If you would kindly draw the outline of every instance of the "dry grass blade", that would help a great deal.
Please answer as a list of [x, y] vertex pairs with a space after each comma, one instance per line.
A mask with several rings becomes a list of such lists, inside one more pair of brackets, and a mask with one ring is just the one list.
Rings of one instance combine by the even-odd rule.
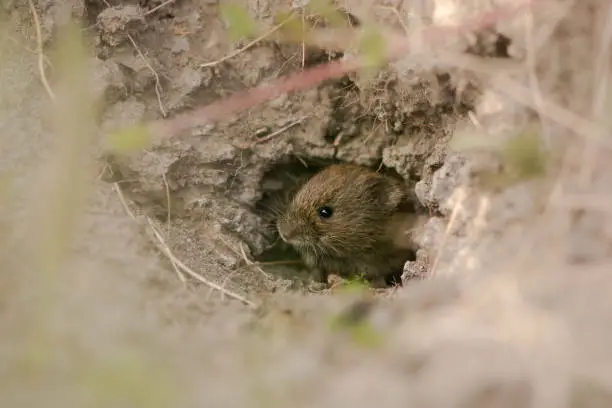
[[264, 137], [258, 139], [253, 142], [251, 146], [252, 147], [253, 145], [263, 143], [272, 139], [278, 135], [299, 124], [305, 120], [308, 116], [304, 116], [301, 118], [296, 120]]
[[271, 275], [267, 273], [260, 267], [255, 263], [249, 259], [246, 253], [242, 244], [240, 246], [240, 254], [247, 265], [253, 267], [265, 277], [269, 279], [271, 279]]
[[281, 28], [293, 17], [289, 16], [284, 20], [280, 23], [273, 27], [269, 30], [239, 49], [217, 60], [201, 64], [200, 63], [200, 68], [213, 67], [233, 58], [247, 50], [267, 37], [268, 37]]
[[[201, 274], [197, 273], [187, 266], [175, 256], [168, 246], [162, 241], [160, 241], [158, 247], [170, 261], [176, 264], [181, 271], [202, 283], [214, 289], [215, 289], [233, 299], [238, 300], [252, 308], [256, 308], [258, 306], [253, 302], [240, 295], [233, 292], [203, 277]], [[155, 227], [151, 219], [147, 217], [146, 219], [153, 230], [156, 231]]]
[[[162, 235], [149, 217], [146, 217], [147, 222], [157, 241], [156, 245], [165, 256], [169, 259], [173, 266], [178, 277], [183, 283], [187, 282], [185, 275], [186, 274], [199, 281], [231, 298], [238, 300], [253, 308], [257, 307], [255, 303], [235, 293], [230, 291], [222, 286], [208, 280], [188, 267], [173, 254]], [[116, 192], [123, 207], [131, 218], [136, 219], [127, 202], [120, 188], [117, 183], [113, 183], [113, 187]]]
[[47, 79], [44, 66], [45, 60], [45, 56], [43, 51], [42, 36], [39, 16], [34, 5], [32, 0], [28, 0], [28, 4], [32, 15], [36, 32], [37, 49], [38, 57], [38, 67], [41, 81], [47, 93], [52, 101], [56, 102], [56, 97]]
[[[162, 246], [161, 247], [163, 253], [169, 252], [170, 250], [165, 240], [159, 231], [152, 222], [149, 218], [147, 218], [148, 224], [156, 238], [158, 242], [158, 247]], [[177, 263], [174, 259], [169, 257], [169, 259], [171, 262], [179, 279], [184, 284], [188, 283], [187, 282], [186, 278], [179, 267]]]
[[155, 92], [157, 97], [158, 103], [159, 108], [163, 116], [166, 117], [167, 113], [163, 105], [161, 94], [162, 89], [161, 88], [161, 84], [160, 79], [158, 74], [152, 66], [144, 55], [140, 48], [130, 34], [127, 34], [127, 37], [140, 57], [154, 76], [155, 80]]
[[113, 183], [113, 188], [117, 194], [118, 197], [123, 207], [126, 212], [132, 219], [136, 219], [135, 215], [134, 214], [131, 210], [118, 183]]
[[463, 203], [466, 198], [466, 193], [464, 188], [459, 188], [454, 192], [455, 198], [455, 204], [445, 230], [444, 236], [438, 248], [438, 253], [431, 267], [429, 275], [429, 279], [435, 278], [438, 263], [442, 256], [446, 242], [452, 228], [455, 224], [455, 222], [459, 213], [463, 208]]
[[150, 15], [167, 6], [177, 1], [175, 0], [166, 0], [166, 1], [151, 9], [145, 13], [144, 14], [145, 17]]
[[[593, 122], [602, 124], [606, 128], [605, 117], [608, 113], [605, 108], [610, 106], [610, 61], [612, 42], [612, 5], [609, 3], [607, 13], [600, 21], [599, 27], [601, 32], [599, 48], [595, 58], [594, 71], [594, 84], [593, 99], [591, 103]], [[582, 170], [582, 178], [584, 183], [588, 183], [593, 177], [596, 171], [595, 166], [596, 160], [594, 159], [598, 153], [597, 148], [593, 143], [589, 143], [584, 147], [583, 158], [584, 166]]]
[[[118, 183], [113, 183], [113, 188], [117, 194], [121, 204], [126, 212], [132, 219], [137, 220], [133, 212], [132, 212]], [[175, 263], [171, 261], [174, 269], [179, 279], [184, 284], [186, 284], [186, 279], [184, 275]], [[152, 231], [158, 241], [162, 245], [166, 246], [165, 241], [162, 236], [157, 229], [153, 226], [151, 226]]]

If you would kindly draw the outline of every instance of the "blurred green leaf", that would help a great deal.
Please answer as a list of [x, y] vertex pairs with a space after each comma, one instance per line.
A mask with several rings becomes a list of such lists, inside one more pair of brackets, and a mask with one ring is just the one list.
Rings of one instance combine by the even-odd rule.
[[93, 175], [94, 163], [92, 156], [87, 153], [94, 142], [95, 133], [94, 104], [90, 66], [91, 51], [82, 35], [81, 26], [74, 22], [68, 22], [59, 28], [52, 61], [56, 69], [56, 80], [54, 84], [54, 91], [57, 96], [56, 103], [52, 104], [55, 138], [48, 162], [43, 164], [47, 169], [42, 170], [49, 181], [39, 192], [44, 199], [44, 205], [39, 204], [37, 199], [32, 201], [32, 219], [37, 221], [30, 226], [35, 232], [37, 251], [36, 259], [41, 291], [39, 298], [43, 304], [38, 305], [42, 316], [56, 300], [52, 287], [60, 284], [64, 281], [59, 275], [63, 269], [62, 265], [71, 255], [70, 249], [79, 221], [85, 209]]
[[353, 341], [360, 346], [366, 348], [373, 348], [380, 347], [383, 343], [384, 339], [380, 333], [376, 332], [372, 326], [367, 322], [363, 322], [352, 326], [349, 330]]
[[375, 26], [369, 25], [365, 25], [359, 43], [359, 50], [365, 61], [367, 67], [374, 68], [378, 68], [386, 62], [387, 58], [387, 44], [381, 32]]
[[156, 367], [151, 367], [143, 361], [131, 356], [98, 363], [88, 368], [82, 377], [82, 384], [84, 389], [94, 401], [102, 406], [126, 406], [160, 408], [175, 406], [180, 395], [175, 388], [175, 384], [163, 369]]
[[332, 331], [342, 331], [348, 333], [352, 341], [362, 347], [370, 348], [380, 346], [384, 340], [381, 334], [376, 331], [367, 319], [367, 311], [373, 306], [365, 300], [354, 304], [348, 311], [346, 311], [332, 318], [329, 325]]
[[4, 200], [8, 195], [12, 187], [13, 183], [14, 175], [13, 171], [5, 170], [0, 172], [0, 200]]
[[147, 127], [143, 125], [138, 125], [114, 132], [109, 135], [109, 145], [112, 150], [119, 153], [143, 149], [150, 144], [150, 136]]
[[336, 8], [331, 0], [312, 0], [307, 4], [306, 9], [312, 13], [312, 14], [319, 15], [325, 18], [330, 26], [338, 27], [346, 24], [346, 19], [342, 13]]
[[307, 36], [307, 28], [302, 20], [295, 15], [290, 12], [282, 12], [275, 15], [275, 19], [274, 20], [275, 24], [283, 24], [279, 30], [284, 39], [291, 41], [305, 41]]
[[219, 7], [222, 17], [226, 20], [229, 26], [229, 31], [230, 39], [233, 41], [244, 38], [253, 38], [257, 33], [257, 26], [255, 22], [248, 13], [245, 7], [231, 3], [224, 3], [222, 1]]
[[497, 142], [483, 131], [474, 126], [470, 126], [465, 128], [459, 129], [454, 133], [449, 143], [448, 148], [453, 151], [460, 152], [479, 150], [495, 150], [499, 148], [499, 143]]
[[335, 291], [345, 293], [361, 293], [368, 290], [369, 287], [364, 278], [360, 277], [355, 277], [342, 281], [335, 289]]
[[529, 130], [509, 139], [506, 143], [502, 151], [505, 164], [513, 177], [520, 179], [527, 179], [542, 176], [545, 174], [548, 156], [541, 146], [539, 134], [534, 128]]

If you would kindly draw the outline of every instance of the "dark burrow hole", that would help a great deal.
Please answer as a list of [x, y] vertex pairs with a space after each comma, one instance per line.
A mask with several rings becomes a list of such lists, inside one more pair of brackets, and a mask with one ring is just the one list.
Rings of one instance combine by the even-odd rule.
[[[256, 258], [256, 261], [261, 262], [266, 271], [282, 278], [294, 281], [294, 287], [306, 286], [312, 279], [309, 272], [295, 249], [280, 239], [275, 224], [278, 212], [298, 189], [300, 185], [319, 171], [332, 164], [343, 162], [338, 160], [313, 158], [305, 159], [300, 157], [291, 156], [287, 160], [272, 167], [264, 176], [261, 186], [263, 194], [255, 208], [256, 213], [265, 221], [266, 229], [265, 233], [271, 246]], [[385, 280], [388, 287], [402, 284], [401, 280], [402, 270], [398, 270], [386, 276]], [[395, 177], [401, 178], [394, 170], [383, 167], [372, 167], [372, 169], [380, 171]], [[408, 211], [418, 211], [418, 205], [408, 201], [402, 208]], [[406, 261], [416, 261], [416, 251], [408, 251]]]

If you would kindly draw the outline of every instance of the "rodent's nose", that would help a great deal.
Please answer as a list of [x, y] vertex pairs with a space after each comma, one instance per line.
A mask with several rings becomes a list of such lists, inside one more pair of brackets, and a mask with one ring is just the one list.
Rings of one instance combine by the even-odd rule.
[[294, 239], [296, 235], [297, 229], [290, 226], [286, 225], [286, 223], [279, 223], [277, 229], [282, 240], [289, 243]]

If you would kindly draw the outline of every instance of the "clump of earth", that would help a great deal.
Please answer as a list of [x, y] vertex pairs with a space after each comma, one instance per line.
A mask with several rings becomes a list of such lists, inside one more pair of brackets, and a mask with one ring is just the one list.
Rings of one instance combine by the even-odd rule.
[[[166, 141], [142, 154], [110, 158], [113, 180], [119, 183], [123, 192], [141, 212], [156, 220], [168, 230], [170, 248], [198, 270], [204, 262], [212, 279], [224, 279], [227, 270], [239, 270], [227, 284], [238, 292], [269, 291], [277, 286], [303, 287], [309, 276], [295, 252], [280, 241], [270, 215], [275, 197], [295, 187], [295, 179], [307, 177], [333, 162], [351, 162], [377, 169], [383, 167], [402, 175], [410, 192], [422, 194], [423, 203], [434, 218], [442, 215], [438, 210], [440, 197], [424, 202], [432, 187], [415, 189], [415, 185], [430, 186], [433, 175], [444, 164], [447, 144], [455, 124], [474, 108], [479, 91], [478, 85], [449, 70], [424, 68], [406, 71], [390, 65], [372, 78], [363, 78], [357, 73], [321, 83], [312, 89], [285, 95], [230, 118]], [[327, 60], [342, 58], [342, 53], [309, 47], [304, 54], [299, 44], [286, 44], [266, 39], [228, 59], [215, 63], [241, 44], [231, 43], [216, 3], [180, 3], [168, 5], [149, 14], [158, 4], [123, 4], [111, 7], [88, 8], [87, 18], [97, 24], [96, 46], [108, 104], [105, 113], [105, 124], [110, 127], [120, 123], [176, 114]], [[270, 17], [286, 9], [284, 4], [271, 2], [255, 7], [248, 2], [243, 5], [252, 18], [272, 24]], [[406, 276], [424, 277], [429, 266], [425, 250]], [[484, 55], [504, 54], [504, 50], [484, 46], [478, 51]], [[146, 52], [146, 61], [135, 48], [130, 37]], [[356, 25], [357, 18], [345, 13], [348, 26]], [[390, 11], [382, 16], [388, 20], [397, 19]], [[481, 36], [490, 42], [492, 34]]]

